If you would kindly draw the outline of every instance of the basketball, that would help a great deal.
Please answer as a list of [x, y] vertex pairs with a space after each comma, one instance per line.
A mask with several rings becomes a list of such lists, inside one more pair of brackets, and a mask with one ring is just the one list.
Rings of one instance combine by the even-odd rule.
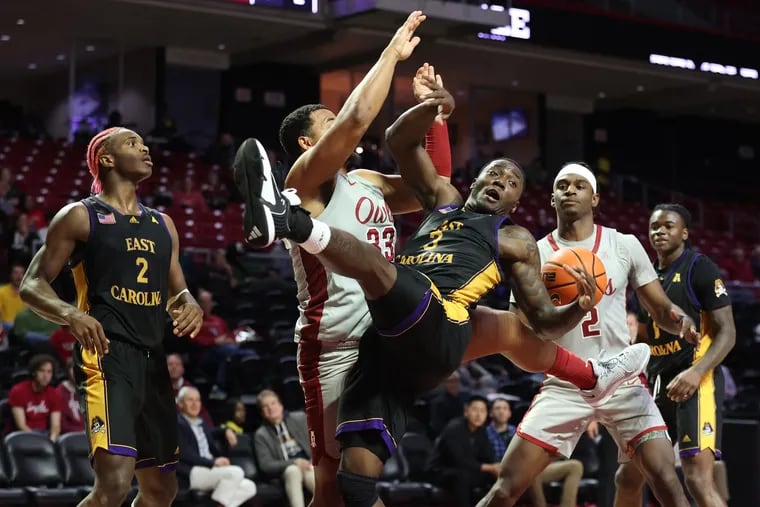
[[554, 253], [542, 266], [541, 274], [543, 282], [552, 301], [555, 306], [561, 306], [573, 303], [578, 297], [578, 292], [574, 278], [563, 269], [563, 265], [584, 268], [594, 279], [596, 283], [596, 295], [594, 304], [598, 303], [603, 296], [607, 283], [606, 269], [602, 262], [594, 253], [587, 249], [578, 247], [563, 248]]

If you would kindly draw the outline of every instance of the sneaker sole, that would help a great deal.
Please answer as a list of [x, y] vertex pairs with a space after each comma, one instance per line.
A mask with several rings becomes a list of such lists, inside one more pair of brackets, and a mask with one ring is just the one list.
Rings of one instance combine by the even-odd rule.
[[639, 367], [631, 374], [614, 383], [609, 390], [609, 394], [602, 398], [593, 400], [587, 399], [587, 401], [592, 407], [597, 408], [607, 402], [614, 394], [619, 387], [623, 384], [642, 374], [645, 370], [651, 357], [651, 349], [647, 346], [644, 360], [641, 362]]
[[[258, 140], [251, 138], [242, 143], [236, 154], [233, 166], [233, 177], [240, 191], [245, 197], [246, 204], [244, 208], [243, 222], [245, 239], [248, 244], [265, 248], [275, 241], [275, 232], [274, 221], [270, 210], [261, 203], [261, 199], [268, 196], [261, 195], [267, 187], [271, 188], [272, 171], [265, 150]], [[261, 218], [263, 218], [265, 231], [260, 230]], [[273, 197], [267, 200], [273, 201]]]

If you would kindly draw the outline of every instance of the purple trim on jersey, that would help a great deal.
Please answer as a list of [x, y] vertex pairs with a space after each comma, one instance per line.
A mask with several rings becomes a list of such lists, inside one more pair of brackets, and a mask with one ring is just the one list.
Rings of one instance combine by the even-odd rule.
[[428, 307], [432, 296], [432, 289], [428, 289], [418, 304], [414, 311], [398, 324], [390, 330], [382, 330], [378, 329], [378, 331], [381, 335], [390, 336], [396, 336], [401, 334], [417, 322], [424, 313]]
[[156, 212], [161, 223], [165, 229], [168, 234], [169, 234], [171, 240], [171, 234], [167, 225], [165, 221], [163, 213], [159, 212]]
[[437, 211], [439, 212], [442, 210], [449, 208], [447, 212], [453, 211], [459, 209], [460, 209], [464, 206], [462, 204], [458, 204], [450, 203], [452, 204], [448, 204], [440, 206], [439, 206], [433, 209], [433, 211]]
[[684, 458], [693, 457], [699, 454], [705, 450], [712, 451], [715, 457], [715, 459], [720, 460], [722, 459], [722, 452], [718, 450], [713, 450], [709, 448], [705, 449], [693, 448], [682, 451], [679, 451], [679, 457]]
[[88, 236], [88, 242], [90, 242], [91, 241], [94, 234], [95, 224], [95, 214], [94, 216], [95, 211], [89, 206], [85, 204], [86, 209], [88, 210], [89, 218], [90, 228]]
[[695, 263], [702, 255], [697, 253], [692, 259], [687, 269], [687, 282], [688, 292], [693, 304], [698, 310], [702, 311], [702, 306], [697, 297], [694, 291], [691, 281], [691, 277], [692, 269]]
[[341, 424], [336, 431], [336, 438], [340, 435], [344, 433], [371, 430], [375, 430], [380, 431], [380, 435], [392, 456], [396, 452], [396, 447], [395, 443], [388, 431], [382, 419], [369, 419], [371, 420], [355, 421], [349, 421]]
[[509, 217], [503, 217], [496, 222], [495, 229], [495, 242], [496, 254], [494, 258], [497, 268], [503, 283], [508, 279], [503, 271], [500, 263], [499, 252], [499, 231], [503, 226], [505, 222], [509, 223], [506, 225], [513, 225], [513, 223]]
[[139, 460], [135, 463], [135, 469], [142, 469], [152, 467], [157, 467], [161, 473], [167, 473], [172, 471], [177, 468], [178, 462], [176, 461], [171, 462], [162, 464], [158, 464], [158, 460], [155, 458], [147, 458]]

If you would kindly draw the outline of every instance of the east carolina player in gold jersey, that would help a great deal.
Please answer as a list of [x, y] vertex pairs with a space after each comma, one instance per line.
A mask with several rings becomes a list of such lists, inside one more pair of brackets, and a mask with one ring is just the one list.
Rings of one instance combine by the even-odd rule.
[[[129, 129], [113, 128], [97, 134], [88, 145], [87, 164], [94, 179], [92, 196], [60, 210], [51, 223], [45, 244], [32, 261], [21, 287], [21, 297], [36, 313], [53, 322], [69, 326], [78, 343], [74, 351], [75, 371], [96, 478], [94, 488], [79, 506], [119, 506], [128, 494], [133, 476], [138, 476], [139, 492], [133, 506], [170, 506], [176, 494], [177, 431], [175, 403], [162, 346], [167, 310], [173, 319], [174, 335], [195, 337], [202, 323], [202, 311], [188, 290], [178, 260], [179, 243], [175, 226], [168, 216], [143, 206], [137, 200], [136, 185], [151, 175], [153, 163], [141, 137]], [[77, 290], [77, 307], [72, 306], [58, 297], [50, 285], [67, 262], [71, 264]]]

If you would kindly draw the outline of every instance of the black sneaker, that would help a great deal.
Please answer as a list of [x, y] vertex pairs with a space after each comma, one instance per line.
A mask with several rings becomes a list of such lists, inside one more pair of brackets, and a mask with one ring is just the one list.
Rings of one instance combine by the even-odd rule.
[[300, 200], [294, 191], [281, 192], [277, 185], [266, 150], [257, 139], [249, 138], [243, 142], [236, 154], [233, 166], [233, 175], [236, 184], [243, 197], [245, 206], [243, 220], [245, 241], [254, 247], [265, 248], [278, 239], [288, 238], [301, 242], [307, 238], [311, 231], [311, 222], [308, 218], [308, 213], [300, 207]]

